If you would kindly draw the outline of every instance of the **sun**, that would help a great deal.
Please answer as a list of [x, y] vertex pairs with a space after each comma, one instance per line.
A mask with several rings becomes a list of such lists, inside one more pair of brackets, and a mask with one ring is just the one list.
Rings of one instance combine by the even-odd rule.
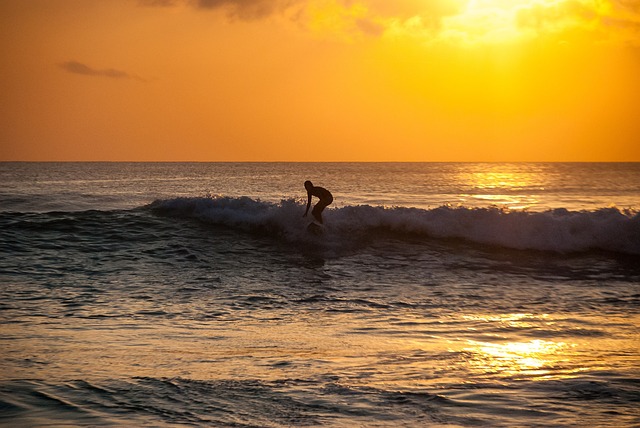
[[494, 44], [499, 43], [508, 43], [521, 40], [532, 33], [522, 24], [525, 17], [545, 11], [561, 12], [567, 0], [469, 0], [462, 4], [458, 13], [444, 19], [444, 31], [448, 38], [469, 44], [486, 43]]

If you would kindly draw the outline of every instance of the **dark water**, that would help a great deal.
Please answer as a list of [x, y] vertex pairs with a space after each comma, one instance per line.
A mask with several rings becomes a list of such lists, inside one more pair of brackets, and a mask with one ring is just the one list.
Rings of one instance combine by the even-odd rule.
[[[0, 189], [0, 424], [7, 426], [631, 426], [640, 425], [640, 250], [640, 221], [636, 211], [640, 168], [635, 164], [558, 165], [360, 164], [0, 164], [4, 184]], [[302, 181], [318, 176], [317, 183], [331, 189], [337, 201], [325, 212], [326, 228], [321, 237], [307, 234]], [[490, 172], [495, 182], [470, 180], [466, 188], [453, 169]], [[405, 203], [417, 190], [406, 183], [424, 187], [418, 204]], [[442, 178], [438, 185], [418, 184], [423, 176]], [[578, 192], [578, 184], [588, 176], [597, 184]], [[481, 188], [499, 204], [489, 206], [477, 190]], [[260, 197], [260, 183], [276, 183]], [[562, 174], [562, 186], [548, 184]], [[512, 209], [524, 201], [530, 209]]]

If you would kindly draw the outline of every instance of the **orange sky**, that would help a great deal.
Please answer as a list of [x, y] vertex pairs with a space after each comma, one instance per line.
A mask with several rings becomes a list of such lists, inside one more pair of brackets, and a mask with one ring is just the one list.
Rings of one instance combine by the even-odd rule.
[[223, 161], [640, 161], [640, 0], [37, 0], [1, 0], [0, 5], [0, 160]]

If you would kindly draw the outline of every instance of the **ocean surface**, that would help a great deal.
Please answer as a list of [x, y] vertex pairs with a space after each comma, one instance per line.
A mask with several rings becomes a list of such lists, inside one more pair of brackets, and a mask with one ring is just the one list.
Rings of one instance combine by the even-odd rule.
[[[10, 427], [140, 426], [285, 427], [640, 427], [640, 163], [527, 163], [509, 164], [425, 163], [0, 163], [0, 425]], [[324, 211], [324, 233], [318, 236], [307, 233], [305, 179], [332, 191], [335, 202]]]

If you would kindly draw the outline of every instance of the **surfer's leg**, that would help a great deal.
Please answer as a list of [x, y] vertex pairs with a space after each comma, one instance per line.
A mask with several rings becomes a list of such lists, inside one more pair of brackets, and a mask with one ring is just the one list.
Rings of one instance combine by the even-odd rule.
[[320, 200], [314, 207], [312, 211], [312, 214], [317, 221], [321, 224], [323, 224], [322, 216], [322, 212], [326, 207], [332, 203], [333, 199], [332, 197], [330, 198], [320, 199]]
[[324, 201], [321, 201], [316, 204], [312, 210], [312, 214], [314, 218], [319, 222], [317, 223], [323, 224], [322, 216], [322, 212], [327, 205], [322, 202]]
[[323, 222], [321, 214], [323, 207], [322, 207], [319, 202], [318, 204], [316, 204], [312, 210], [312, 214], [314, 218], [319, 222], [317, 223], [323, 224]]

